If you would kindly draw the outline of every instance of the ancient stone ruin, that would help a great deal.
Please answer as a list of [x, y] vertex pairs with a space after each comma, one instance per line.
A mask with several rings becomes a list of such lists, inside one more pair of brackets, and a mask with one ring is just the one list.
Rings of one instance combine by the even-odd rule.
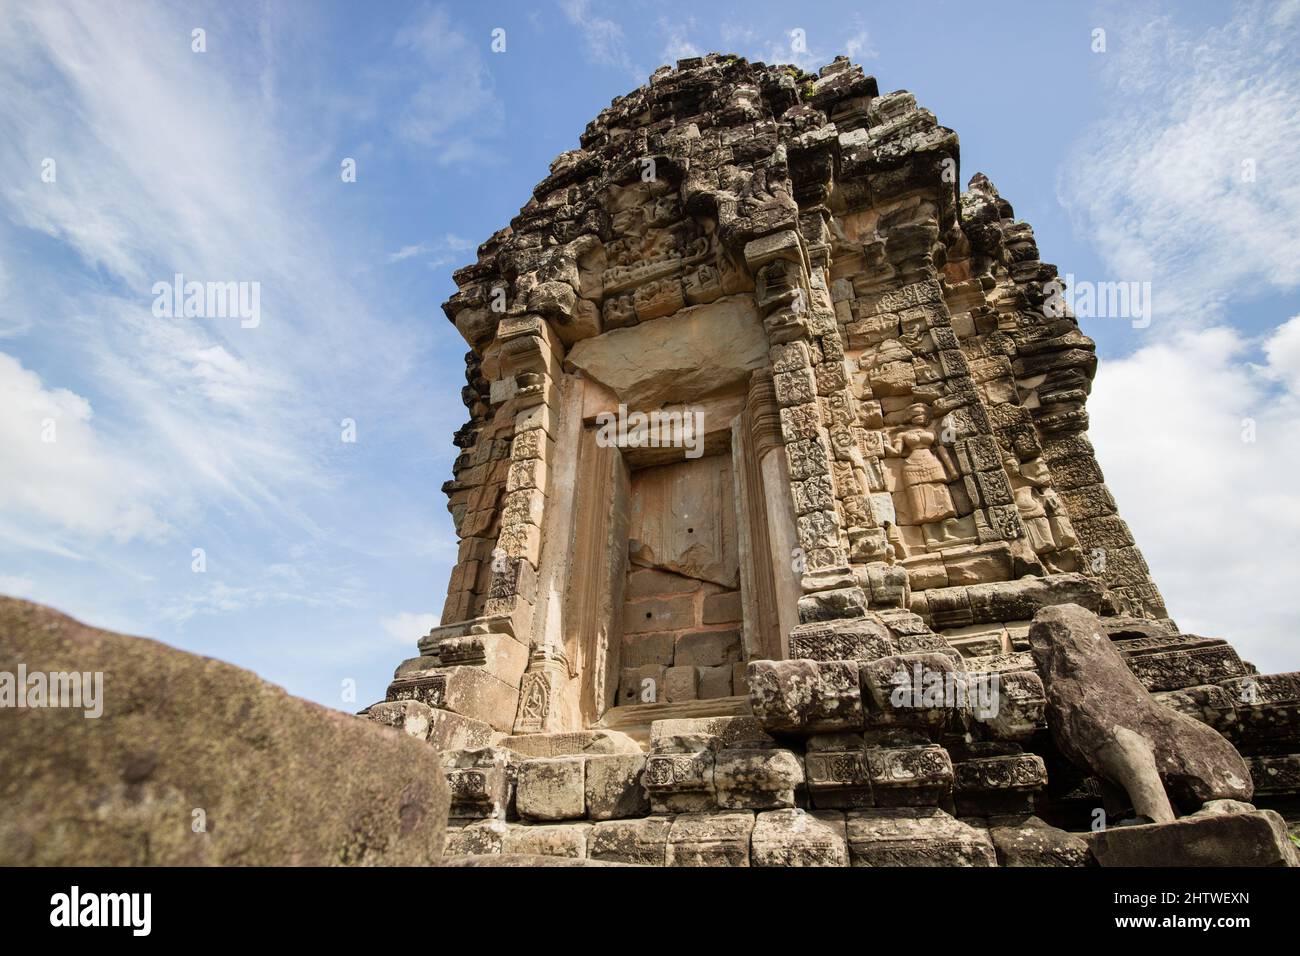
[[980, 173], [962, 190], [957, 136], [904, 91], [879, 95], [876, 80], [841, 57], [815, 75], [712, 54], [667, 67], [597, 116], [512, 221], [483, 244], [444, 309], [470, 347], [454, 479], [444, 486], [461, 544], [441, 620], [369, 714], [439, 746], [453, 791], [449, 854], [527, 854], [664, 865], [1082, 865], [1094, 862], [1295, 862], [1283, 819], [1300, 789], [1300, 674], [1261, 676], [1223, 640], [1179, 633], [1105, 482], [1086, 433], [1094, 344], [1052, 298], [1056, 267], [1040, 261], [1032, 231]]

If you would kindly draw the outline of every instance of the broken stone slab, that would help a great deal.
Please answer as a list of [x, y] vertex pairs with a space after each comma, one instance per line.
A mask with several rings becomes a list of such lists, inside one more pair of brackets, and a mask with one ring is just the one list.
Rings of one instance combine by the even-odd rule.
[[1088, 835], [1089, 846], [1102, 867], [1148, 866], [1157, 867], [1240, 866], [1255, 867], [1300, 866], [1295, 846], [1289, 840], [1285, 822], [1276, 811], [1255, 809], [1251, 804], [1230, 800], [1210, 801], [1198, 812], [1171, 822], [1112, 827]]
[[421, 656], [404, 660], [396, 668], [393, 675], [394, 679], [423, 674], [442, 666], [441, 660], [437, 655], [432, 656]]
[[887, 626], [867, 616], [851, 620], [800, 624], [791, 630], [789, 638], [789, 658], [820, 661], [851, 660], [872, 660], [896, 653], [896, 645]]
[[1106, 587], [1098, 580], [1079, 574], [1070, 573], [1039, 577], [1027, 577], [1016, 580], [930, 590], [922, 593], [932, 624], [941, 629], [991, 623], [1032, 619], [1040, 608], [1065, 604], [1076, 604], [1095, 613], [1115, 612], [1114, 602]]
[[1102, 629], [1112, 641], [1123, 642], [1137, 638], [1160, 638], [1176, 634], [1177, 630], [1171, 620], [1154, 620], [1126, 615], [1119, 615], [1102, 619]]
[[443, 709], [490, 724], [496, 730], [508, 733], [512, 729], [518, 702], [518, 687], [506, 684], [477, 667], [453, 666], [393, 681], [389, 686], [386, 698], [391, 701], [412, 699], [420, 701], [436, 709]]
[[502, 854], [525, 854], [550, 857], [564, 857], [576, 859], [586, 859], [588, 852], [588, 842], [592, 825], [587, 823], [569, 823], [558, 825], [518, 824], [509, 825], [502, 839]]
[[800, 624], [805, 624], [863, 617], [866, 613], [868, 601], [864, 590], [857, 586], [820, 591], [800, 597], [797, 604]]
[[808, 734], [846, 730], [860, 730], [863, 726], [863, 708], [858, 673], [859, 663], [855, 661], [833, 661], [786, 660], [782, 661], [751, 661], [748, 671], [749, 699], [752, 712], [768, 733], [789, 733]]
[[435, 626], [427, 635], [419, 639], [418, 644], [420, 652], [425, 655], [436, 655], [441, 642], [445, 639], [464, 636], [471, 633], [480, 634], [500, 633], [514, 636], [515, 632], [511, 615], [502, 614], [473, 618], [464, 621]]
[[1226, 690], [1234, 702], [1235, 714], [1234, 738], [1246, 742], [1256, 742], [1277, 745], [1300, 743], [1300, 672], [1266, 675], [1253, 675], [1222, 681], [1218, 685]]
[[1043, 758], [1031, 753], [996, 755], [954, 761], [954, 802], [959, 816], [979, 816], [1028, 813], [1033, 811], [1036, 797], [1047, 785], [1047, 773]]
[[431, 716], [435, 711], [422, 702], [415, 700], [379, 702], [368, 707], [363, 713], [372, 720], [385, 726], [392, 727], [406, 734], [423, 740], [427, 737], [430, 727]]
[[714, 753], [708, 750], [691, 753], [652, 753], [646, 758], [645, 785], [653, 813], [699, 812], [717, 808], [714, 781]]
[[599, 822], [593, 825], [588, 842], [588, 856], [596, 860], [650, 866], [665, 866], [667, 862], [667, 848], [669, 832], [674, 818], [669, 816], [651, 816], [642, 818]]
[[887, 808], [848, 812], [846, 820], [846, 832], [851, 866], [926, 866], [991, 867], [997, 865], [996, 853], [988, 832], [964, 823], [938, 808]]
[[860, 670], [864, 701], [869, 702], [865, 721], [872, 728], [911, 727], [936, 735], [959, 720], [958, 711], [965, 710], [966, 684], [951, 657], [936, 652], [893, 656], [862, 663]]
[[1037, 673], [1036, 666], [1032, 653], [1028, 651], [1015, 651], [1010, 653], [987, 656], [978, 656], [967, 659], [966, 666], [969, 670], [984, 673], [996, 673], [1005, 674], [1017, 672], [1026, 672]]
[[1136, 813], [1161, 823], [1174, 820], [1170, 797], [1187, 810], [1214, 799], [1249, 799], [1253, 791], [1249, 772], [1239, 753], [1223, 736], [1204, 724], [1155, 701], [1128, 668], [1115, 645], [1101, 632], [1096, 615], [1075, 605], [1046, 608], [1035, 617], [1030, 633], [1034, 658], [1043, 677], [1048, 704], [1048, 721], [1055, 743], [1067, 759], [1126, 790]]
[[757, 814], [751, 837], [751, 867], [842, 867], [848, 865], [845, 815], [837, 811], [810, 811], [796, 808], [771, 810]]
[[1174, 691], [1154, 693], [1153, 699], [1177, 711], [1211, 726], [1230, 740], [1239, 740], [1236, 703], [1233, 695], [1228, 689], [1215, 684], [1181, 688]]
[[1225, 640], [1184, 635], [1134, 638], [1117, 644], [1129, 668], [1150, 692], [1166, 691], [1213, 683], [1246, 675], [1246, 668], [1234, 649]]
[[501, 739], [500, 745], [528, 757], [550, 757], [603, 754], [641, 754], [641, 749], [634, 739], [623, 732], [599, 729], [550, 733], [512, 735]]
[[646, 757], [642, 753], [593, 754], [586, 758], [585, 781], [585, 799], [588, 818], [596, 821], [642, 816], [650, 813], [650, 804], [644, 783]]
[[1010, 650], [1005, 628], [999, 624], [991, 629], [984, 625], [974, 625], [969, 628], [963, 628], [945, 631], [942, 636], [949, 644], [960, 652], [964, 658], [994, 656]]
[[530, 821], [552, 821], [582, 818], [585, 814], [585, 759], [582, 755], [525, 759], [519, 764], [516, 785], [516, 804], [520, 816]]
[[482, 668], [487, 674], [508, 685], [517, 686], [527, 668], [530, 649], [512, 636], [504, 634], [469, 634], [464, 636], [444, 638], [438, 645], [438, 656], [442, 667], [467, 666]]
[[1286, 755], [1259, 755], [1245, 758], [1251, 773], [1255, 788], [1255, 796], [1287, 796], [1300, 792], [1300, 755], [1288, 754]]
[[681, 718], [656, 720], [651, 723], [650, 742], [652, 750], [658, 750], [666, 739], [676, 737], [703, 737], [712, 738], [710, 745], [700, 748], [717, 750], [729, 748], [755, 749], [778, 746], [776, 740], [767, 733], [758, 719], [750, 716], [730, 716], [725, 717]]
[[988, 830], [994, 845], [999, 865], [1005, 867], [1083, 867], [1096, 865], [1086, 840], [1079, 836], [1052, 826], [1036, 816], [1035, 815], [992, 816], [988, 820]]
[[742, 809], [765, 810], [795, 806], [795, 790], [804, 784], [804, 770], [802, 760], [791, 751], [782, 749], [762, 749], [752, 750], [726, 749], [715, 754], [714, 782], [718, 807], [726, 809]]
[[750, 843], [755, 821], [753, 812], [684, 813], [674, 817], [668, 832], [666, 865], [672, 867], [748, 867], [750, 863]]
[[417, 700], [379, 702], [372, 705], [364, 712], [370, 719], [426, 740], [439, 750], [473, 749], [489, 746], [498, 734], [487, 723], [462, 716], [446, 710], [434, 709]]

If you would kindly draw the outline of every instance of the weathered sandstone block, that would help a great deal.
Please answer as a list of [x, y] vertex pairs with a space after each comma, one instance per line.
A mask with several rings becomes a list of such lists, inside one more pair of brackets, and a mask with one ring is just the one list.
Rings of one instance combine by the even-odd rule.
[[812, 733], [862, 729], [863, 709], [856, 661], [821, 662], [802, 660], [751, 662], [747, 671], [751, 709], [765, 729], [772, 733]]
[[631, 864], [654, 866], [667, 866], [667, 850], [668, 838], [673, 818], [665, 816], [636, 818], [595, 823], [589, 836], [588, 853], [592, 859]]
[[750, 840], [755, 821], [754, 813], [738, 812], [720, 812], [716, 813], [684, 813], [674, 817], [668, 833], [666, 865], [691, 867], [706, 866], [750, 866]]
[[592, 825], [584, 823], [569, 823], [561, 825], [509, 825], [502, 839], [502, 854], [524, 854], [585, 859], [588, 853], [588, 839]]
[[896, 808], [854, 811], [847, 813], [847, 837], [851, 866], [997, 866], [996, 854], [988, 832], [959, 821], [941, 810], [930, 808]]
[[1209, 866], [1300, 866], [1300, 856], [1289, 839], [1285, 822], [1275, 811], [1254, 809], [1250, 804], [1229, 800], [1215, 800], [1195, 813], [1170, 822], [1110, 828], [1088, 835], [1089, 846], [1102, 867], [1143, 866], [1178, 867]]
[[644, 782], [646, 756], [639, 753], [593, 755], [586, 757], [585, 782], [585, 798], [587, 814], [592, 820], [606, 820], [647, 815], [650, 811], [650, 805]]
[[728, 809], [772, 809], [794, 806], [796, 788], [801, 787], [804, 781], [803, 762], [790, 750], [776, 749], [742, 750], [727, 749], [718, 752], [715, 756], [714, 780], [718, 806]]
[[777, 809], [757, 814], [751, 838], [751, 867], [840, 867], [848, 865], [845, 816], [835, 811], [807, 811], [800, 809]]
[[581, 756], [564, 756], [560, 757], [526, 759], [521, 762], [518, 769], [516, 802], [519, 814], [527, 820], [550, 821], [582, 818], [585, 814], [585, 758]]

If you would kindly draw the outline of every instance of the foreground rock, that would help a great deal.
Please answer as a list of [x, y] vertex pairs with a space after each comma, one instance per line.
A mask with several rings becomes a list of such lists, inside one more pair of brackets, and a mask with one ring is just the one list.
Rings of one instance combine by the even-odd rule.
[[1276, 811], [1256, 809], [1248, 804], [1225, 800], [1212, 802], [1200, 811], [1171, 823], [1116, 827], [1090, 835], [1091, 849], [1099, 863], [1106, 867], [1148, 866], [1172, 867], [1215, 866], [1270, 867], [1300, 866], [1300, 855], [1289, 839], [1285, 821]]
[[442, 854], [448, 796], [436, 749], [399, 731], [299, 699], [245, 670], [147, 640], [95, 630], [42, 606], [0, 597], [0, 673], [74, 671], [103, 673], [102, 716], [87, 720], [81, 708], [0, 709], [0, 865], [415, 865], [437, 863]]
[[1036, 614], [1029, 634], [1035, 663], [1043, 676], [1048, 703], [1048, 723], [1057, 745], [1070, 760], [1127, 791], [1135, 812], [1156, 822], [1171, 822], [1175, 817], [1170, 798], [1188, 812], [1213, 799], [1249, 800], [1253, 793], [1251, 775], [1242, 757], [1222, 735], [1200, 722], [1154, 701], [1101, 628], [1098, 617], [1080, 607], [1069, 604], [1045, 609]]

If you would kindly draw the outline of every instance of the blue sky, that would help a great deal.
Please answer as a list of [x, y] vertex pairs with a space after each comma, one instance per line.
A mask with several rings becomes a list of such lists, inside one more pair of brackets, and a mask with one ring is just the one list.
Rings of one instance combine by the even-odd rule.
[[[1151, 281], [1157, 311], [1147, 329], [1119, 319], [1084, 320], [1104, 359], [1090, 406], [1103, 467], [1175, 616], [1186, 630], [1228, 637], [1265, 671], [1297, 669], [1293, 592], [1300, 577], [1300, 442], [1300, 119], [1300, 5], [983, 3], [975, 16], [965, 4], [581, 2], [537, 3], [0, 3], [0, 592], [33, 598], [99, 626], [140, 634], [249, 667], [296, 693], [349, 710], [379, 699], [395, 665], [440, 612], [456, 544], [439, 485], [450, 476], [465, 347], [438, 308], [476, 246], [509, 219], [600, 108], [676, 58], [716, 50], [814, 69], [844, 52], [877, 76], [882, 90], [908, 89], [962, 138], [962, 179], [983, 170], [1035, 229], [1043, 258], [1087, 281]], [[154, 317], [152, 286], [178, 272], [198, 280], [260, 282], [262, 320]], [[505, 29], [506, 52], [491, 51], [493, 29]], [[807, 50], [791, 50], [792, 29], [805, 31]], [[356, 182], [340, 177], [344, 159], [356, 160]], [[206, 573], [192, 571], [194, 548], [205, 551]], [[343, 419], [355, 421], [356, 442], [342, 441]], [[193, 52], [193, 29], [205, 30], [206, 51]], [[345, 681], [356, 682], [356, 704], [341, 697]], [[1241, 440], [1244, 418], [1254, 421], [1255, 441]]]

